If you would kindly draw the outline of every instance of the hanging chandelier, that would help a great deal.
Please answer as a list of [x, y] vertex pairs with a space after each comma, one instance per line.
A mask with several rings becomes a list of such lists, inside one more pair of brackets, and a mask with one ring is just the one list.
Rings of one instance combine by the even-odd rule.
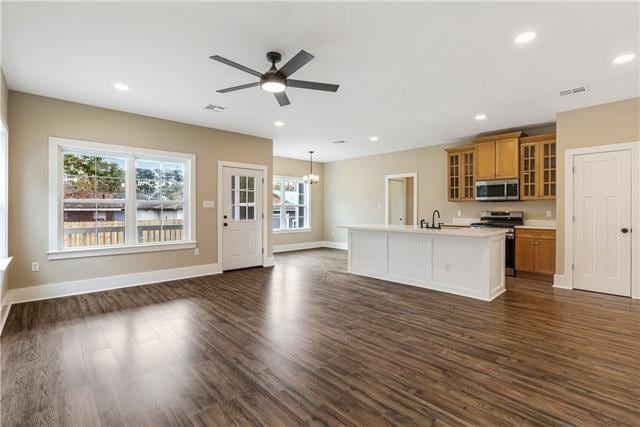
[[310, 171], [309, 175], [305, 175], [303, 178], [304, 183], [309, 184], [316, 184], [320, 181], [318, 176], [313, 174], [313, 155], [314, 151], [309, 151], [310, 157]]

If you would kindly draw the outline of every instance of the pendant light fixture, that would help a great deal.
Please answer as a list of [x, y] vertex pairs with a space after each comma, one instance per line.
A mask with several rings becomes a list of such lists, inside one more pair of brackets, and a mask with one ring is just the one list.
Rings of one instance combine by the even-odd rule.
[[305, 175], [303, 178], [304, 183], [309, 184], [316, 184], [320, 181], [318, 176], [313, 174], [313, 155], [314, 151], [309, 151], [310, 157], [310, 171], [309, 175]]

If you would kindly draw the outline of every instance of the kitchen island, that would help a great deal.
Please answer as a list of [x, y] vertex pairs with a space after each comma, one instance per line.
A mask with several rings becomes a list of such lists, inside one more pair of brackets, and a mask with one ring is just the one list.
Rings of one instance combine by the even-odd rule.
[[423, 229], [414, 226], [398, 225], [346, 225], [340, 227], [348, 230], [348, 269], [350, 273], [464, 296], [489, 301], [494, 299], [505, 291], [505, 229], [452, 228], [434, 229]]

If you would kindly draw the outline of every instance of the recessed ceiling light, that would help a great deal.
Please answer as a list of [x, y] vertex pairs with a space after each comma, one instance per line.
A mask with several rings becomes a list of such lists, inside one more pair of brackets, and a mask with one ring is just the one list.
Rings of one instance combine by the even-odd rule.
[[121, 83], [116, 83], [113, 85], [115, 89], [122, 91], [127, 91], [129, 90], [129, 86], [127, 84]]
[[536, 38], [536, 33], [534, 32], [525, 32], [520, 34], [515, 38], [515, 42], [519, 44], [522, 44], [527, 43], [531, 41]]
[[479, 121], [484, 120], [487, 118], [486, 114], [484, 114], [480, 113], [482, 114], [477, 114], [475, 117], [475, 119]]
[[613, 59], [614, 64], [622, 64], [633, 60], [636, 56], [634, 53], [627, 53], [620, 55]]
[[370, 141], [374, 142], [378, 141], [379, 138], [377, 136], [373, 136], [369, 138], [370, 140]]
[[282, 121], [275, 121], [274, 124], [275, 126], [280, 127], [284, 126], [286, 124]]

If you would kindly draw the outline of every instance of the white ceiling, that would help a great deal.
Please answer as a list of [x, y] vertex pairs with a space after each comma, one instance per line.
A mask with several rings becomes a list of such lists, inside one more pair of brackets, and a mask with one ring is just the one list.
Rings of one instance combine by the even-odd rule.
[[[319, 161], [330, 161], [448, 142], [491, 130], [555, 121], [555, 112], [639, 95], [639, 59], [624, 65], [612, 65], [612, 58], [623, 52], [639, 52], [639, 3], [279, 3], [37, 3], [4, 1], [2, 16], [3, 66], [10, 89], [274, 139], [274, 155], [306, 159], [308, 150], [313, 149]], [[255, 81], [252, 76], [208, 59], [216, 53], [257, 70], [267, 70], [266, 51], [282, 51], [284, 62], [302, 48], [317, 57], [295, 74], [293, 78], [341, 84], [338, 94], [289, 88], [290, 106], [279, 107], [273, 96], [256, 88], [220, 95], [214, 90]], [[519, 32], [533, 29], [538, 37], [529, 45], [516, 45], [513, 40]], [[589, 93], [559, 98], [560, 90], [587, 84]], [[221, 114], [202, 110], [209, 102], [227, 107]], [[113, 90], [113, 82], [123, 81], [132, 88], [128, 93]], [[474, 120], [475, 113], [487, 113], [488, 119], [480, 123]], [[282, 129], [272, 126], [277, 119], [287, 123]], [[337, 146], [330, 142], [344, 139], [349, 143]], [[379, 142], [369, 142], [371, 135], [379, 136]]]

